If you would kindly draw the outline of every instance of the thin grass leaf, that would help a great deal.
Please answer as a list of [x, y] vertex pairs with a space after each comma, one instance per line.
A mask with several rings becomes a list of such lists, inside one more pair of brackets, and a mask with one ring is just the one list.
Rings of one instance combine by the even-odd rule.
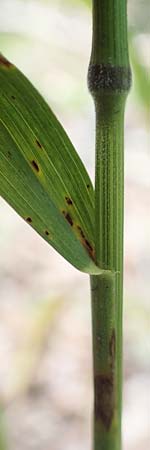
[[21, 72], [1, 55], [0, 60], [0, 193], [9, 204], [50, 244], [65, 258], [73, 265], [80, 270], [89, 273], [98, 273], [99, 271], [94, 262], [94, 194], [92, 184], [85, 168], [66, 133], [53, 113], [41, 96]]

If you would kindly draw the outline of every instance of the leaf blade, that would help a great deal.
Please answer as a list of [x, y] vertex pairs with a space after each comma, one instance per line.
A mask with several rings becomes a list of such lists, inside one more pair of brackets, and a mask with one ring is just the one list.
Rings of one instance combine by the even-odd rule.
[[1, 119], [0, 132], [1, 136], [0, 149], [0, 193], [31, 226], [63, 256], [77, 268], [88, 273], [99, 273], [100, 269], [94, 264], [94, 226], [93, 222], [94, 214], [94, 193], [90, 179], [81, 161], [64, 130], [48, 106], [31, 84], [12, 64], [0, 57], [0, 97], [1, 109], [0, 113]]

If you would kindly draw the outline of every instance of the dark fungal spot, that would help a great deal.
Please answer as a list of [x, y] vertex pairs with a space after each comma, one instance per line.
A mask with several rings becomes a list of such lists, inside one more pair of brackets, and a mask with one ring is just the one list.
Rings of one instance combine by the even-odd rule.
[[77, 229], [79, 230], [82, 240], [82, 244], [86, 249], [88, 252], [90, 257], [94, 260], [95, 260], [95, 255], [94, 250], [92, 246], [86, 238], [84, 233], [82, 229], [79, 225], [77, 225]]
[[10, 151], [8, 151], [7, 154], [8, 154], [8, 158], [11, 159], [12, 155]]
[[65, 198], [68, 205], [72, 205], [73, 203], [71, 199], [72, 198], [70, 198], [66, 196]]
[[80, 226], [78, 225], [77, 227], [80, 233], [82, 238], [85, 239], [85, 236]]
[[26, 220], [28, 223], [32, 223], [32, 221], [31, 217], [27, 217]]
[[38, 140], [36, 138], [36, 143], [39, 148], [42, 148], [42, 146]]
[[95, 377], [94, 381], [94, 385], [95, 397], [94, 401], [95, 415], [96, 421], [100, 420], [103, 424], [106, 430], [110, 430], [109, 429], [111, 425], [114, 413], [115, 407], [115, 396], [114, 381], [112, 373], [107, 375], [99, 374]]
[[37, 163], [36, 164], [36, 160], [35, 162], [33, 159], [31, 163], [33, 167], [36, 171], [37, 172], [39, 172], [39, 167]]
[[95, 253], [93, 248], [87, 239], [84, 239], [83, 241], [83, 245], [84, 245], [86, 249], [89, 254], [89, 255], [95, 262]]
[[85, 239], [86, 246], [90, 249], [89, 250], [93, 251], [93, 249], [91, 245], [88, 240]]
[[45, 230], [45, 233], [48, 237], [49, 235], [49, 234], [48, 230]]
[[5, 66], [3, 67], [9, 68], [13, 66], [1, 53], [0, 56], [0, 66]]
[[73, 226], [73, 221], [69, 213], [63, 210], [62, 212], [66, 219], [68, 223], [72, 226]]
[[112, 369], [114, 368], [115, 364], [116, 347], [116, 340], [115, 329], [113, 329], [112, 332], [111, 337], [109, 343], [109, 349], [110, 361], [110, 365]]
[[90, 187], [90, 185], [88, 183], [87, 186], [88, 190]]
[[14, 100], [17, 98], [13, 95], [11, 95], [11, 98]]

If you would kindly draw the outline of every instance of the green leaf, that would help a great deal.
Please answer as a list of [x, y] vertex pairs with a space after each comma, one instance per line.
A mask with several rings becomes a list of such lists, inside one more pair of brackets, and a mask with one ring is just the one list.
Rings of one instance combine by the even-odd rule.
[[0, 193], [13, 208], [50, 244], [65, 258], [73, 265], [80, 270], [92, 274], [101, 272], [94, 262], [94, 194], [92, 184], [84, 166], [64, 130], [51, 110], [36, 90], [21, 72], [1, 55], [0, 60]]

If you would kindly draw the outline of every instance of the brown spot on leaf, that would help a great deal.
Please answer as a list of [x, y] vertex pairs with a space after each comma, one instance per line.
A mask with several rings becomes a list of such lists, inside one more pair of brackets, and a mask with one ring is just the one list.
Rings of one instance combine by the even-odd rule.
[[1, 53], [0, 56], [0, 66], [5, 66], [3, 67], [9, 68], [13, 66], [12, 63], [10, 63]]
[[79, 230], [82, 240], [82, 244], [86, 249], [88, 252], [90, 257], [94, 260], [95, 260], [95, 254], [94, 250], [92, 246], [89, 242], [85, 237], [85, 235], [82, 229], [79, 225], [77, 225], [77, 229]]
[[73, 221], [69, 213], [63, 210], [62, 212], [68, 222], [72, 227], [73, 225]]
[[94, 381], [95, 395], [95, 402], [94, 406], [95, 410], [95, 415], [96, 421], [100, 420], [103, 424], [106, 430], [110, 430], [109, 429], [111, 425], [114, 413], [115, 406], [115, 402], [114, 381], [113, 376], [112, 374], [108, 375], [101, 375], [101, 374], [96, 376]]
[[26, 220], [28, 223], [32, 223], [32, 221], [31, 217], [27, 217]]
[[11, 95], [11, 98], [14, 100], [17, 98], [13, 95]]
[[88, 190], [90, 187], [90, 185], [88, 183], [87, 186]]
[[91, 245], [88, 240], [85, 239], [85, 243], [87, 247], [88, 247], [90, 251], [93, 251], [93, 249]]
[[39, 148], [42, 148], [42, 146], [38, 140], [36, 138], [36, 143]]
[[49, 235], [49, 234], [48, 230], [45, 230], [45, 233], [48, 237]]
[[85, 239], [85, 236], [80, 226], [78, 225], [77, 227], [80, 233], [82, 238]]
[[39, 172], [39, 167], [36, 161], [32, 160], [31, 165], [32, 163], [33, 168], [37, 171], [35, 172]]
[[88, 240], [85, 239], [83, 242], [83, 244], [88, 252], [90, 257], [95, 261], [95, 253], [94, 249], [91, 245]]
[[73, 203], [71, 199], [72, 198], [70, 198], [66, 196], [65, 198], [68, 205], [72, 205]]

